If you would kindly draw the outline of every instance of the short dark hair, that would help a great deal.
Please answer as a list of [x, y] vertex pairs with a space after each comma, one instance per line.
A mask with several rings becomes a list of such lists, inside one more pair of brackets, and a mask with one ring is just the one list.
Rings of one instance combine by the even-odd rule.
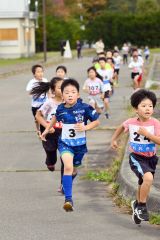
[[59, 69], [63, 69], [64, 72], [67, 73], [67, 68], [65, 66], [61, 65], [60, 65], [56, 68], [56, 73]]
[[112, 58], [106, 58], [106, 63], [108, 60], [112, 60], [111, 61], [114, 65], [114, 59]]
[[99, 56], [100, 55], [105, 55], [106, 57], [106, 52], [102, 51], [104, 52], [100, 52], [96, 54]]
[[138, 90], [131, 95], [131, 103], [132, 107], [137, 108], [140, 103], [145, 99], [150, 99], [153, 105], [153, 109], [156, 105], [157, 99], [155, 93], [151, 91], [145, 89], [142, 89]]
[[34, 65], [33, 65], [31, 69], [31, 70], [33, 74], [34, 76], [37, 68], [42, 68], [43, 69], [42, 65], [38, 64]]
[[70, 85], [75, 87], [79, 93], [80, 88], [79, 84], [75, 79], [69, 78], [70, 79], [66, 79], [63, 83], [62, 82], [61, 89], [62, 94], [64, 92], [64, 88]]
[[100, 61], [105, 61], [106, 63], [106, 58], [105, 57], [101, 57], [97, 60]]
[[113, 53], [114, 52], [110, 49], [108, 49], [107, 48], [106, 53], [109, 52]]

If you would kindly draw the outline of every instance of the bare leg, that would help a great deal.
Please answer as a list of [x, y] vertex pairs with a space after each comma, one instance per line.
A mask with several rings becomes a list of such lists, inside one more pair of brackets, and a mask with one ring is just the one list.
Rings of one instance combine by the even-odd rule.
[[139, 88], [139, 84], [138, 81], [139, 75], [135, 76], [135, 77], [133, 81], [134, 81], [134, 89], [135, 89]]
[[104, 99], [104, 103], [105, 109], [104, 110], [108, 112], [109, 110], [109, 99], [107, 98]]
[[140, 199], [139, 199], [141, 203], [146, 203], [148, 195], [149, 195], [151, 185], [152, 185], [153, 180], [153, 176], [151, 172], [148, 172], [144, 174], [143, 178], [143, 182], [140, 188]]
[[118, 76], [117, 72], [115, 72], [114, 77], [114, 84], [117, 85], [118, 85]]
[[40, 139], [41, 135], [40, 128], [40, 124], [35, 120], [36, 130], [38, 136]]
[[136, 197], [138, 202], [140, 202], [140, 193], [141, 185], [138, 185], [138, 187]]

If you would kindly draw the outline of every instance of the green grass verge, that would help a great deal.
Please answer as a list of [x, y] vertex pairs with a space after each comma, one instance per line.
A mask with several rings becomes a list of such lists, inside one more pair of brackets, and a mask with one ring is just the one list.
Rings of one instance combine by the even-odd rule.
[[111, 165], [108, 169], [95, 171], [89, 170], [84, 177], [85, 179], [97, 181], [101, 181], [105, 182], [109, 184], [115, 182], [117, 175], [119, 171], [120, 167], [123, 157], [127, 140], [128, 139], [127, 135], [124, 135], [123, 140], [123, 142], [121, 143], [123, 147], [119, 148], [117, 155], [117, 157], [112, 160], [112, 164]]
[[123, 210], [123, 211], [126, 210], [124, 211], [130, 214], [132, 213], [131, 203], [131, 199], [124, 197], [121, 193], [120, 195], [119, 188], [120, 187], [119, 183], [115, 182], [113, 182], [110, 187], [111, 191], [110, 189], [110, 193], [113, 198], [114, 203], [119, 207], [124, 209]]
[[112, 175], [108, 172], [110, 171], [105, 170], [107, 171], [97, 171], [99, 172], [92, 171], [88, 171], [85, 178], [89, 180], [97, 181], [108, 182], [108, 183], [112, 182]]
[[115, 181], [116, 177], [120, 167], [121, 163], [121, 159], [115, 159], [112, 164], [111, 167], [105, 170], [93, 171], [91, 171], [91, 170], [86, 173], [85, 178], [86, 179], [96, 181], [100, 181], [108, 183], [111, 183]]
[[[44, 53], [42, 52], [38, 53], [37, 52], [34, 56], [30, 57], [25, 57], [13, 59], [0, 59], [0, 65], [2, 66], [13, 65], [17, 64], [26, 63], [34, 61], [43, 61], [44, 55]], [[60, 52], [59, 51], [55, 51], [53, 52], [47, 52], [47, 59], [58, 58], [62, 57], [60, 56]], [[92, 55], [96, 52], [92, 50], [94, 49], [83, 49], [82, 51], [82, 55], [86, 56], [91, 55]], [[72, 50], [73, 57], [76, 57], [77, 53], [76, 50]]]
[[[43, 53], [43, 52], [39, 53], [36, 53], [34, 56], [30, 57], [25, 57], [13, 59], [0, 59], [0, 65], [2, 66], [13, 65], [27, 63], [35, 61], [43, 61], [44, 54]], [[47, 60], [48, 58], [50, 59], [60, 57], [60, 53], [58, 52], [47, 52]]]
[[159, 85], [157, 84], [153, 84], [150, 86], [150, 90], [158, 90], [159, 89]]
[[160, 53], [160, 48], [151, 48], [150, 51], [152, 53]]
[[149, 222], [152, 224], [160, 225], [160, 214], [152, 213], [150, 214], [150, 218]]

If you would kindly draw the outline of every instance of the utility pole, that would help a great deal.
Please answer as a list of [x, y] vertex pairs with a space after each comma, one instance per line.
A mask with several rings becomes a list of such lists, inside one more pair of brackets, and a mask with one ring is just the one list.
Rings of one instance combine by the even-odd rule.
[[47, 60], [47, 46], [46, 31], [46, 1], [44, 0], [42, 0], [42, 6], [43, 10], [42, 8], [43, 20], [43, 48], [44, 58], [44, 62], [48, 61]]
[[39, 28], [38, 21], [38, 1], [36, 0], [35, 3], [35, 8], [36, 16], [36, 20], [35, 27], [36, 29]]
[[31, 1], [29, 0], [28, 0], [27, 5], [28, 3], [28, 9], [26, 21], [26, 34], [27, 48], [27, 57], [30, 57], [30, 5]]

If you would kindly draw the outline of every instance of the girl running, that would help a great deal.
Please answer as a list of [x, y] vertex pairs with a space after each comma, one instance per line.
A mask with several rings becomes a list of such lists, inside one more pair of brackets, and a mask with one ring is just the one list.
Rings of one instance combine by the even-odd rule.
[[[37, 98], [42, 94], [47, 93], [50, 89], [50, 94], [48, 99], [38, 110], [36, 114], [36, 119], [39, 124], [41, 124], [41, 134], [44, 130], [49, 124], [52, 118], [56, 112], [58, 105], [62, 103], [61, 85], [63, 81], [63, 79], [62, 78], [54, 77], [50, 82], [46, 83], [40, 83], [34, 88], [33, 88], [31, 92], [34, 97]], [[62, 126], [62, 122], [56, 122], [54, 126], [54, 130], [53, 131], [53, 126], [50, 130], [50, 131], [46, 137], [46, 141], [42, 141], [42, 144], [44, 149], [46, 153], [46, 163], [47, 167], [50, 171], [54, 171], [55, 169], [55, 165], [57, 161], [57, 155], [58, 139], [61, 133]], [[61, 164], [61, 178], [62, 180], [63, 172], [63, 164]]]
[[[31, 70], [33, 74], [34, 78], [29, 81], [26, 87], [26, 91], [32, 96], [32, 100], [31, 105], [32, 109], [32, 113], [34, 117], [34, 119], [37, 111], [42, 105], [46, 100], [46, 94], [44, 94], [44, 93], [40, 95], [36, 98], [35, 99], [31, 92], [33, 87], [34, 88], [37, 84], [37, 83], [44, 82], [48, 82], [48, 80], [43, 77], [44, 73], [43, 67], [41, 65], [38, 64], [34, 65], [33, 65]], [[38, 123], [35, 119], [36, 129], [38, 136], [40, 135], [40, 127]]]
[[133, 54], [130, 64], [128, 66], [131, 70], [131, 77], [133, 80], [133, 88], [136, 89], [140, 88], [142, 79], [142, 75], [143, 69], [142, 71], [143, 66], [143, 62], [138, 58], [138, 55], [135, 55]]
[[103, 98], [104, 98], [103, 83], [98, 77], [97, 79], [97, 73], [95, 67], [91, 67], [87, 70], [88, 74], [88, 78], [85, 82], [83, 88], [83, 90], [89, 94], [88, 98], [89, 100], [89, 104], [94, 108], [95, 108], [98, 113], [102, 113], [104, 107]]
[[[68, 79], [67, 76], [67, 68], [63, 65], [59, 65], [56, 69], [56, 76], [62, 78], [64, 80]], [[62, 179], [61, 177], [61, 182], [60, 186], [58, 190], [58, 192], [61, 192], [63, 194], [64, 193], [62, 183]], [[63, 162], [62, 161], [61, 159], [61, 176], [63, 176], [64, 166]]]
[[120, 56], [118, 51], [114, 51], [113, 55], [114, 65], [114, 85], [118, 86], [119, 75], [120, 67], [122, 61], [122, 57]]

